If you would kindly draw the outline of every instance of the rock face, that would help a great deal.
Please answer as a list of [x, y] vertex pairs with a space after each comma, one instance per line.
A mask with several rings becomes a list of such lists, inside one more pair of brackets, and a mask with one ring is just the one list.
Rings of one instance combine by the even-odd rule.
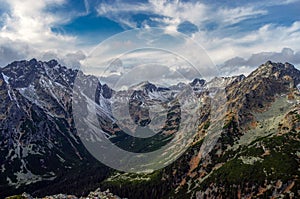
[[[297, 86], [300, 82], [300, 71], [290, 64], [273, 63], [268, 61], [253, 72], [249, 76], [227, 85], [226, 89], [227, 95], [227, 112], [223, 117], [225, 122], [222, 133], [214, 148], [207, 157], [198, 158], [202, 155], [196, 145], [191, 147], [198, 151], [193, 157], [189, 158], [190, 166], [180, 178], [180, 182], [176, 187], [175, 195], [187, 194], [190, 196], [201, 198], [210, 197], [238, 198], [259, 197], [299, 197], [299, 166], [300, 158], [299, 154], [300, 112], [300, 94]], [[202, 130], [206, 129], [203, 124]]]
[[[108, 169], [94, 160], [83, 146], [79, 138], [76, 134], [72, 117], [71, 101], [73, 84], [78, 71], [69, 69], [60, 65], [54, 60], [47, 62], [41, 62], [33, 59], [29, 61], [20, 61], [14, 62], [5, 67], [0, 69], [0, 149], [0, 164], [1, 168], [0, 185], [1, 195], [6, 195], [14, 193], [16, 189], [20, 191], [25, 190], [36, 191], [50, 183], [53, 186], [64, 187], [64, 184], [68, 186], [73, 183], [69, 180], [73, 178], [78, 178], [79, 172], [85, 168], [87, 164], [93, 164], [97, 167], [102, 168], [104, 173], [107, 173]], [[97, 79], [90, 76], [86, 76], [86, 80], [97, 81]], [[104, 89], [108, 90], [106, 87], [99, 84], [99, 90]], [[61, 179], [61, 176], [71, 175], [67, 178]], [[97, 178], [102, 178], [100, 174]], [[108, 95], [109, 91], [104, 93]]]
[[[298, 139], [300, 130], [298, 116], [300, 112], [299, 95], [299, 91], [296, 86], [300, 84], [300, 71], [290, 64], [273, 63], [268, 61], [253, 72], [242, 81], [227, 88], [228, 96], [228, 113], [225, 118], [226, 122], [225, 129], [222, 145], [226, 145], [226, 140], [228, 140], [228, 144], [218, 157], [224, 161], [216, 161], [224, 165], [214, 172], [201, 187], [210, 186], [204, 191], [200, 191], [202, 196], [212, 194], [235, 194], [240, 197], [257, 196], [272, 196], [274, 197], [299, 195], [299, 156], [295, 155], [298, 150], [296, 146], [300, 144]], [[285, 186], [275, 186], [277, 181], [284, 182]], [[247, 181], [243, 183], [238, 183], [242, 179]], [[226, 181], [225, 187], [220, 185]], [[287, 191], [285, 187], [293, 187]], [[255, 160], [250, 163], [245, 160]], [[228, 191], [232, 186], [233, 192]], [[207, 185], [211, 182], [215, 185]], [[235, 157], [228, 158], [234, 154]]]
[[[86, 75], [59, 65], [56, 61], [42, 62], [34, 60], [14, 62], [0, 70], [0, 194], [6, 196], [26, 191], [35, 196], [42, 196], [68, 192], [78, 196], [86, 195], [97, 187], [104, 190], [108, 188], [121, 197], [136, 198], [205, 198], [294, 197], [300, 197], [299, 173], [300, 153], [300, 88], [300, 71], [290, 64], [274, 63], [269, 61], [259, 67], [248, 76], [216, 78], [208, 82], [204, 80], [196, 79], [189, 84], [179, 83], [168, 88], [162, 88], [148, 82], [144, 82], [131, 88], [136, 91], [131, 97], [132, 112], [125, 119], [133, 119], [137, 124], [146, 125], [150, 122], [149, 111], [144, 105], [158, 100], [162, 101], [183, 89], [186, 85], [190, 85], [204, 104], [200, 111], [201, 115], [200, 123], [192, 145], [178, 160], [165, 168], [150, 174], [140, 174], [120, 173], [106, 167], [94, 160], [84, 147], [77, 134], [72, 115], [72, 99], [75, 77], [80, 74], [83, 78], [77, 84], [83, 88], [92, 81], [93, 89], [76, 91], [75, 95], [95, 96], [94, 102], [99, 105], [99, 115], [102, 128], [109, 136], [114, 136], [120, 130], [110, 124], [112, 119], [111, 110], [112, 100], [121, 101], [126, 92], [117, 93], [106, 85], [102, 85], [96, 77]], [[211, 96], [220, 97], [215, 86], [225, 87], [227, 101], [218, 105], [226, 108], [226, 112], [218, 112], [218, 118], [223, 124], [220, 134], [207, 155], [201, 149], [206, 137], [212, 135], [214, 122], [211, 111], [219, 108], [213, 109], [209, 102]], [[99, 190], [89, 197], [102, 197]], [[51, 197], [72, 197], [76, 196], [59, 195]], [[114, 138], [116, 142], [122, 144], [122, 140]], [[147, 150], [143, 146], [139, 151]], [[95, 94], [89, 91], [96, 90]], [[116, 94], [117, 98], [112, 98]]]

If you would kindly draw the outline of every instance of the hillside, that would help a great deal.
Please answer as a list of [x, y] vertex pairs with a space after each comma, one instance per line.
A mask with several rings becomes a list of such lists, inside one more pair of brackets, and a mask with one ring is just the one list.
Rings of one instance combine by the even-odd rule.
[[[34, 59], [29, 61], [16, 61], [0, 69], [0, 166], [1, 170], [0, 183], [1, 196], [20, 194], [25, 191], [35, 196], [42, 196], [62, 193], [78, 195], [85, 195], [100, 186], [102, 191], [108, 189], [120, 197], [135, 198], [219, 198], [294, 197], [300, 197], [299, 172], [300, 150], [300, 71], [290, 64], [274, 63], [269, 61], [259, 67], [249, 75], [223, 78], [219, 77], [207, 82], [198, 78], [188, 84], [204, 103], [199, 110], [200, 114], [198, 129], [190, 146], [176, 161], [166, 167], [148, 174], [138, 174], [119, 172], [101, 164], [87, 151], [77, 133], [72, 112], [72, 95], [85, 96], [95, 96], [94, 101], [100, 108], [98, 114], [101, 127], [109, 139], [123, 149], [142, 152], [154, 150], [161, 145], [153, 145], [151, 141], [129, 137], [117, 127], [113, 125], [110, 106], [113, 99], [121, 100], [124, 93], [111, 90], [106, 84], [101, 84], [97, 78], [59, 65], [55, 60], [43, 62]], [[123, 119], [128, 121], [134, 118], [135, 124], [146, 125], [151, 122], [148, 110], [139, 105], [143, 103], [152, 104], [158, 100], [162, 101], [181, 92], [180, 84], [167, 88], [158, 87], [148, 82], [144, 82], [132, 88], [136, 91], [130, 97], [131, 113]], [[164, 143], [178, 131], [179, 111], [177, 104], [172, 104], [173, 110], [157, 140]], [[225, 98], [214, 107], [209, 102], [209, 97], [216, 86], [225, 87]], [[83, 77], [79, 83], [83, 87], [92, 84], [96, 94], [84, 89], [74, 92], [74, 80], [79, 73]], [[223, 94], [215, 91], [214, 99], [221, 99]], [[216, 123], [221, 124], [221, 130], [215, 131]]]

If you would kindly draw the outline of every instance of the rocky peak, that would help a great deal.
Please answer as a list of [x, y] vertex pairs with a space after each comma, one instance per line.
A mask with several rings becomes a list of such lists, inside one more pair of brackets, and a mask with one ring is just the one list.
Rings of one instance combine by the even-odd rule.
[[143, 90], [147, 92], [152, 92], [157, 90], [157, 87], [153, 84], [148, 81], [144, 81], [134, 86], [132, 86], [128, 89], [133, 90]]
[[52, 68], [58, 65], [59, 65], [58, 61], [53, 59], [54, 60], [51, 60], [45, 63], [50, 67], [51, 68]]
[[28, 61], [25, 60], [12, 62], [3, 68], [0, 69], [1, 73], [8, 77], [10, 83], [13, 88], [23, 88], [33, 84], [37, 81], [42, 78], [46, 78], [61, 84], [61, 85], [69, 87], [73, 83], [75, 78], [78, 71], [66, 68], [65, 66], [61, 66], [56, 60], [51, 60], [47, 62], [39, 61], [32, 59]]
[[240, 76], [224, 77], [216, 77], [211, 80], [212, 81], [207, 82], [206, 86], [210, 88], [219, 87], [224, 87], [222, 88], [228, 87], [233, 84], [240, 82], [244, 79], [245, 79], [245, 76], [243, 75], [238, 75]]
[[240, 124], [246, 124], [245, 126], [248, 128], [249, 123], [253, 122], [254, 118], [253, 113], [258, 113], [266, 111], [279, 96], [283, 96], [287, 95], [291, 98], [293, 98], [296, 87], [300, 81], [300, 71], [295, 68], [292, 64], [286, 63], [285, 64], [268, 61], [260, 66], [248, 76], [244, 80], [237, 84], [233, 84], [227, 88], [229, 109], [233, 112], [237, 112], [240, 118], [239, 117]]
[[113, 91], [107, 84], [105, 84], [102, 86], [102, 90], [101, 93], [103, 96], [104, 97], [108, 99], [112, 97]]
[[149, 82], [149, 83], [144, 85], [144, 89], [147, 91], [152, 92], [158, 89], [157, 88], [157, 87], [153, 84]]
[[275, 78], [279, 78], [279, 79], [285, 76], [289, 76], [297, 82], [299, 83], [300, 79], [300, 71], [295, 68], [292, 64], [285, 62], [287, 63], [277, 63], [269, 61], [266, 62], [266, 63], [259, 66], [259, 68], [252, 72], [249, 76], [250, 77], [258, 77], [266, 78], [274, 76]]
[[195, 78], [190, 84], [192, 87], [197, 86], [202, 86], [207, 82], [205, 80], [197, 78]]

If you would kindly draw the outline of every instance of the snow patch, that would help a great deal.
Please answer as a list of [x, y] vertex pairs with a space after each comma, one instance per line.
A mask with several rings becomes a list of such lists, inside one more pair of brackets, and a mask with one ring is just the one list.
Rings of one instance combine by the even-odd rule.
[[[45, 78], [41, 78], [40, 81], [41, 86], [47, 91], [51, 94], [51, 95], [62, 108], [64, 108], [64, 106], [61, 101], [56, 94], [57, 93], [63, 93], [61, 92], [60, 92], [58, 87], [57, 86], [57, 85], [54, 86], [51, 80]], [[65, 88], [63, 87], [61, 88], [59, 89], [61, 89]]]
[[11, 101], [13, 100], [12, 96], [11, 95], [10, 90], [8, 90], [8, 95]]
[[3, 72], [2, 75], [4, 79], [4, 81], [7, 83], [5, 84], [9, 84], [9, 81], [10, 77], [6, 76]]
[[6, 168], [5, 170], [5, 165], [3, 165], [5, 164], [1, 165], [1, 169], [0, 170], [2, 173], [5, 172]]
[[31, 102], [37, 105], [42, 108], [43, 107], [39, 102], [39, 98], [37, 94], [36, 93], [34, 86], [30, 84], [29, 87], [16, 89], [20, 92], [20, 94]]
[[238, 158], [241, 160], [242, 160], [243, 164], [253, 165], [255, 162], [262, 162], [263, 160], [263, 159], [259, 157], [247, 156], [242, 156]]
[[14, 92], [9, 83], [9, 81], [10, 77], [6, 76], [3, 72], [2, 75], [3, 77], [5, 82], [6, 82], [8, 88], [8, 92], [7, 90], [10, 100], [12, 101], [14, 100], [19, 108], [20, 108], [18, 101]]

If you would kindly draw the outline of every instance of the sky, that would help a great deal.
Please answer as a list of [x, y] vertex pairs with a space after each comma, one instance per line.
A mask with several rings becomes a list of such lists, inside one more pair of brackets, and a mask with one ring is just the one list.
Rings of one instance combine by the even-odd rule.
[[[300, 65], [300, 0], [271, 0], [267, 1], [225, 0], [221, 1], [205, 0], [201, 1], [185, 0], [122, 0], [45, 0], [41, 1], [31, 0], [0, 0], [0, 66], [4, 66], [15, 60], [36, 58], [42, 60], [56, 59], [63, 65], [76, 68], [80, 67], [94, 50], [110, 38], [118, 34], [138, 28], [159, 28], [166, 31], [180, 32], [199, 44], [205, 51], [212, 61], [224, 75], [247, 74], [256, 67], [268, 60], [279, 62], [289, 62], [297, 66]], [[193, 53], [193, 49], [183, 49], [187, 52]]]

